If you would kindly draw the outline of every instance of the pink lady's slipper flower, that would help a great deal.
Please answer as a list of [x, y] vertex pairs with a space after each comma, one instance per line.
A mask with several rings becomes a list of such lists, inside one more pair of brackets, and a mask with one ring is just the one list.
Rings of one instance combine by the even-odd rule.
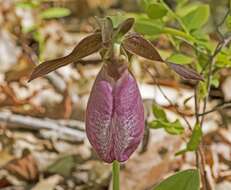
[[[150, 60], [165, 63], [177, 73], [187, 79], [199, 80], [203, 80], [201, 76], [193, 70], [184, 66], [164, 61], [159, 54], [151, 42], [147, 40], [138, 34], [132, 34], [126, 35], [132, 27], [135, 19], [131, 18], [127, 19], [114, 28], [111, 18], [107, 17], [104, 19], [98, 19], [100, 28], [79, 42], [70, 54], [60, 58], [43, 62], [36, 67], [30, 77], [29, 81], [49, 73], [59, 68], [74, 62], [77, 63], [86, 57], [94, 53], [99, 52], [104, 62], [110, 62], [104, 64], [97, 77], [91, 92], [87, 108], [86, 117], [86, 130], [88, 138], [94, 149], [103, 160], [110, 163], [116, 160], [121, 162], [126, 161], [135, 150], [140, 142], [142, 138], [144, 130], [144, 111], [140, 94], [136, 81], [126, 65], [123, 61], [118, 59], [120, 54], [124, 56], [128, 59], [132, 55], [137, 55]], [[120, 43], [120, 47], [122, 51], [114, 52], [115, 42]], [[116, 52], [119, 55], [115, 56]]]
[[92, 89], [88, 103], [86, 117], [86, 130], [89, 141], [101, 159], [106, 162], [110, 163], [116, 160], [121, 162], [126, 161], [135, 150], [139, 144], [143, 136], [144, 128], [144, 110], [140, 93], [136, 81], [125, 64], [119, 64], [118, 61], [113, 61], [112, 63], [104, 65], [98, 75]]

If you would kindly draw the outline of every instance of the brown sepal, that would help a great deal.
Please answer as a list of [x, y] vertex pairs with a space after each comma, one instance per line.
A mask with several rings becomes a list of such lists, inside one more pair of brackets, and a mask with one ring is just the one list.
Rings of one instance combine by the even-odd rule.
[[199, 80], [203, 81], [203, 77], [195, 71], [193, 69], [186, 67], [182, 65], [172, 63], [168, 63], [169, 67], [172, 69], [178, 74], [182, 77], [186, 79], [195, 80]]
[[123, 36], [124, 35], [131, 30], [132, 26], [134, 25], [135, 19], [133, 18], [129, 18], [127, 19], [118, 25], [119, 26], [115, 29], [113, 37]]
[[145, 39], [141, 36], [137, 34], [133, 34], [131, 35], [130, 35], [123, 40], [122, 45], [126, 50], [133, 54], [135, 54], [144, 58], [155, 61], [159, 61], [164, 62], [160, 55], [153, 45], [149, 41]]
[[47, 74], [61, 67], [71, 63], [79, 60], [82, 58], [92, 54], [98, 51], [102, 48], [102, 40], [101, 33], [94, 33], [81, 40], [71, 53], [68, 55], [57, 59], [46, 61], [40, 64], [35, 68], [30, 77], [29, 81]]

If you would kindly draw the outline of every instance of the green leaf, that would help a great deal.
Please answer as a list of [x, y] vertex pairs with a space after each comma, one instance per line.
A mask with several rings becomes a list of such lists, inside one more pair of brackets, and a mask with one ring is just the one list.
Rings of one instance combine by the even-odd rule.
[[177, 135], [182, 134], [184, 131], [184, 129], [181, 124], [179, 120], [177, 119], [176, 121], [171, 123], [167, 123], [164, 128], [166, 129], [164, 130], [170, 134], [175, 135]]
[[69, 9], [65, 8], [57, 7], [52, 7], [54, 8], [49, 8], [43, 11], [40, 15], [43, 19], [47, 19], [60, 18], [67, 16], [68, 16], [72, 13], [71, 12]]
[[158, 120], [154, 120], [149, 123], [148, 124], [149, 128], [156, 129], [163, 128], [162, 122]]
[[16, 5], [17, 8], [30, 9], [35, 8], [40, 4], [38, 2], [34, 1], [30, 2], [17, 2]]
[[200, 188], [200, 182], [199, 171], [196, 169], [190, 169], [188, 170], [182, 171], [175, 174], [169, 177], [163, 181], [156, 187], [153, 188], [153, 190], [199, 190]]
[[149, 19], [141, 19], [137, 18], [135, 22], [134, 29], [135, 31], [144, 35], [149, 35], [151, 36], [161, 34], [163, 29], [163, 23], [160, 21], [159, 20], [153, 21]]
[[149, 18], [154, 19], [159, 19], [163, 17], [167, 14], [168, 11], [159, 3], [153, 3], [151, 4], [147, 7], [146, 12]]
[[192, 134], [188, 143], [187, 144], [185, 149], [178, 151], [175, 155], [177, 156], [185, 153], [189, 151], [193, 151], [197, 150], [198, 147], [201, 141], [203, 134], [202, 130], [199, 124], [196, 124], [194, 127]]
[[187, 149], [182, 149], [184, 150], [181, 150], [175, 153], [175, 156], [177, 156], [185, 154], [187, 151]]
[[177, 5], [181, 6], [187, 3], [189, 1], [187, 0], [176, 0], [177, 4]]
[[163, 109], [159, 106], [157, 104], [153, 104], [152, 109], [154, 116], [158, 119], [164, 121], [168, 121], [167, 118], [166, 114], [164, 110], [165, 109]]
[[193, 10], [183, 17], [182, 19], [187, 28], [191, 31], [194, 30], [199, 29], [204, 25], [206, 24], [209, 18], [210, 12], [210, 10], [209, 5], [207, 5], [203, 4], [205, 5], [200, 5], [199, 7], [194, 10]]
[[69, 176], [74, 166], [76, 165], [75, 160], [73, 156], [67, 155], [69, 156], [65, 156], [59, 159], [49, 166], [48, 165], [47, 171], [50, 173], [54, 173], [59, 174], [63, 176]]
[[209, 41], [209, 35], [207, 34], [203, 31], [199, 29], [197, 30], [192, 32], [192, 34], [198, 41], [198, 43], [202, 44], [200, 45], [205, 45], [210, 46], [205, 43], [205, 42]]
[[177, 120], [173, 122], [169, 122], [166, 115], [165, 111], [159, 106], [157, 104], [153, 104], [152, 110], [154, 115], [156, 118], [156, 120], [154, 120], [148, 124], [150, 128], [154, 129], [163, 128], [168, 133], [174, 135], [182, 134], [184, 130], [184, 129], [178, 119]]
[[179, 121], [180, 120], [177, 120], [174, 122], [165, 121], [159, 119], [155, 120], [149, 123], [148, 126], [153, 129], [165, 128], [163, 129], [168, 133], [172, 135], [178, 135], [183, 133], [184, 131], [184, 129]]
[[212, 77], [211, 84], [213, 87], [218, 88], [220, 83], [220, 82], [219, 78], [220, 80], [220, 75], [216, 74], [215, 73]]
[[195, 151], [198, 147], [201, 141], [203, 133], [200, 125], [198, 124], [197, 123], [194, 127], [192, 134], [192, 135], [189, 142], [187, 144], [187, 150], [190, 151]]
[[230, 31], [231, 27], [231, 15], [230, 15], [226, 18], [225, 22], [226, 26]]
[[141, 9], [146, 10], [149, 6], [151, 3], [155, 3], [155, 0], [140, 0], [139, 3], [139, 5], [143, 8]]
[[217, 55], [216, 66], [220, 68], [226, 68], [231, 67], [231, 50], [230, 48], [228, 49], [229, 48], [225, 48]]
[[168, 56], [167, 61], [170, 62], [178, 64], [188, 64], [192, 63], [193, 59], [193, 58], [183, 54], [179, 53], [174, 53], [169, 57]]
[[209, 57], [206, 55], [202, 53], [198, 53], [197, 58], [198, 63], [197, 61], [196, 64], [196, 68], [197, 72], [201, 73], [204, 67], [208, 64], [209, 60]]
[[176, 11], [175, 9], [177, 15], [181, 17], [183, 17], [192, 11], [196, 9], [200, 6], [203, 5], [202, 3], [198, 2], [191, 2], [187, 4], [182, 7], [178, 6], [180, 7], [176, 7]]

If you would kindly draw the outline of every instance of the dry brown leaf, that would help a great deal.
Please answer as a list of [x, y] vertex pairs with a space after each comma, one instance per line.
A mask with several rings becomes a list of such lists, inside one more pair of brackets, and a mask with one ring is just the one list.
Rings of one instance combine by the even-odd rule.
[[35, 67], [35, 65], [32, 61], [27, 55], [23, 54], [19, 59], [17, 64], [12, 66], [5, 74], [5, 79], [7, 82], [18, 81], [23, 77], [29, 77], [30, 75], [30, 74]]
[[33, 156], [29, 153], [23, 157], [19, 159], [16, 159], [8, 163], [5, 167], [5, 169], [19, 177], [25, 180], [30, 181], [34, 181], [38, 179], [38, 173], [39, 175], [37, 164]]

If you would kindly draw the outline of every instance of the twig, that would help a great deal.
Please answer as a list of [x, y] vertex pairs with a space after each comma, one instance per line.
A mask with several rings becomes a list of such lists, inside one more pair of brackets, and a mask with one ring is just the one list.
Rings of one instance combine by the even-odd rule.
[[205, 168], [206, 166], [206, 162], [204, 153], [202, 145], [200, 144], [198, 148], [198, 150], [201, 160], [200, 165], [201, 167], [200, 171], [201, 169], [202, 181], [203, 185], [203, 189], [210, 190], [211, 190], [208, 179], [207, 178], [207, 173]]
[[59, 138], [64, 138], [61, 136], [65, 135], [76, 141], [80, 142], [84, 140], [85, 136], [85, 133], [82, 131], [71, 128], [69, 128], [54, 120], [48, 119], [41, 119], [28, 116], [24, 116], [15, 114], [12, 114], [8, 112], [0, 112], [0, 122], [1, 124], [5, 124], [10, 127], [14, 127], [18, 128], [34, 130], [38, 131], [40, 130], [44, 130], [44, 129], [56, 131], [58, 133], [63, 134], [59, 136], [61, 137]]
[[[73, 128], [81, 131], [85, 131], [85, 123], [81, 121], [75, 120], [57, 120], [57, 123], [61, 125], [63, 125], [67, 127]], [[53, 121], [52, 119], [51, 121]]]
[[65, 81], [56, 73], [58, 72], [52, 72], [54, 73], [50, 73], [46, 76], [45, 77], [52, 85], [57, 92], [61, 94], [63, 94], [66, 89], [67, 89], [67, 85]]
[[[199, 123], [198, 108], [199, 110], [198, 105], [199, 102], [198, 101], [198, 96], [197, 92], [198, 88], [198, 82], [196, 86], [195, 85], [194, 96], [195, 109], [196, 123]], [[200, 169], [201, 161], [200, 163], [199, 156], [201, 155], [199, 150], [195, 150], [196, 162], [196, 166], [202, 174], [202, 177], [204, 173], [203, 173], [200, 171], [204, 171]], [[205, 179], [202, 179], [202, 183], [205, 184]]]
[[[217, 44], [216, 48], [213, 54], [210, 58], [208, 63], [204, 68], [205, 71], [206, 69], [206, 67], [209, 66], [208, 70], [207, 85], [207, 94], [205, 98], [204, 97], [202, 117], [200, 122], [200, 126], [202, 127], [206, 110], [210, 90], [211, 86], [212, 76], [212, 71], [216, 61], [216, 57], [218, 54], [222, 49], [224, 47], [231, 41], [231, 36], [226, 39], [225, 39], [221, 42]], [[205, 160], [204, 153], [202, 145], [203, 143], [203, 138], [202, 141], [200, 145], [199, 146], [198, 150], [200, 154], [201, 160], [201, 169], [202, 177], [203, 187], [205, 190], [209, 190], [210, 188], [210, 186], [207, 177], [205, 166], [206, 162]], [[196, 114], [197, 116], [198, 117], [199, 115], [200, 114]], [[198, 120], [198, 118], [196, 119]]]
[[[203, 113], [207, 110], [206, 109], [209, 96], [209, 94], [211, 86], [212, 74], [212, 70], [214, 65], [216, 61], [216, 57], [221, 50], [230, 43], [231, 39], [231, 36], [228, 37], [221, 42], [219, 43], [218, 44], [213, 54], [210, 58], [208, 63], [209, 67], [208, 75], [207, 80], [207, 94], [205, 98], [204, 97], [203, 110], [202, 114]], [[200, 125], [202, 126], [204, 119], [204, 115], [202, 115], [201, 121]]]
[[229, 0], [228, 1], [228, 10], [225, 15], [221, 21], [217, 26], [216, 29], [217, 27], [217, 31], [222, 38], [224, 37], [220, 30], [220, 28], [224, 23], [229, 15], [231, 11], [230, 9], [231, 5], [231, 1]]
[[[211, 88], [212, 74], [213, 68], [216, 62], [216, 57], [227, 44], [230, 43], [231, 39], [231, 36], [229, 36], [218, 43], [213, 54], [209, 58], [209, 60], [205, 67], [204, 67], [202, 72], [204, 72], [206, 69], [208, 67], [207, 86], [207, 94], [205, 98], [204, 97], [203, 108], [202, 117], [200, 122], [200, 126], [202, 127], [204, 120], [206, 109], [209, 96], [210, 88]], [[206, 169], [205, 170], [206, 163], [203, 148], [202, 146], [203, 142], [203, 138], [202, 141], [198, 149], [201, 159], [200, 166], [201, 164], [201, 171], [202, 177], [203, 189], [207, 190], [211, 189], [207, 178]], [[199, 120], [199, 115], [198, 113], [196, 114], [197, 120], [198, 122]], [[222, 21], [221, 25], [222, 25], [226, 18], [226, 15], [225, 17]], [[229, 13], [230, 11], [230, 6], [228, 12]], [[197, 106], [197, 102], [195, 102], [196, 104]], [[196, 94], [198, 93], [196, 92], [195, 92]]]
[[197, 92], [198, 88], [198, 84], [195, 86], [194, 95], [195, 109], [196, 123], [199, 123], [198, 110], [199, 110], [198, 105], [199, 101], [198, 103], [198, 96]]
[[[181, 114], [181, 113], [176, 106], [168, 97], [164, 92], [158, 83], [155, 77], [154, 75], [153, 77], [153, 75], [148, 69], [146, 65], [145, 68], [146, 72], [150, 75], [157, 85], [158, 88], [161, 93], [164, 97], [169, 103], [176, 111], [179, 115], [183, 118], [187, 125], [190, 130], [191, 132], [192, 130], [192, 128], [190, 124], [184, 115]], [[155, 71], [159, 74], [159, 73], [154, 66]]]
[[[199, 170], [201, 174], [201, 176], [203, 187], [204, 189], [209, 190], [209, 188], [207, 176], [205, 168], [205, 162], [206, 164], [203, 150], [201, 143], [196, 151], [195, 149], [196, 163], [196, 165]], [[199, 115], [198, 113], [199, 109], [198, 104], [199, 106], [198, 97], [197, 91], [198, 89], [198, 84], [197, 84], [194, 91], [195, 97], [194, 95], [195, 107], [195, 111], [196, 123], [199, 123]]]
[[219, 109], [226, 108], [231, 106], [231, 101], [226, 101], [224, 102], [223, 102], [217, 105], [213, 108], [212, 109], [199, 114], [197, 115], [200, 116], [207, 115], [208, 114], [218, 110]]

